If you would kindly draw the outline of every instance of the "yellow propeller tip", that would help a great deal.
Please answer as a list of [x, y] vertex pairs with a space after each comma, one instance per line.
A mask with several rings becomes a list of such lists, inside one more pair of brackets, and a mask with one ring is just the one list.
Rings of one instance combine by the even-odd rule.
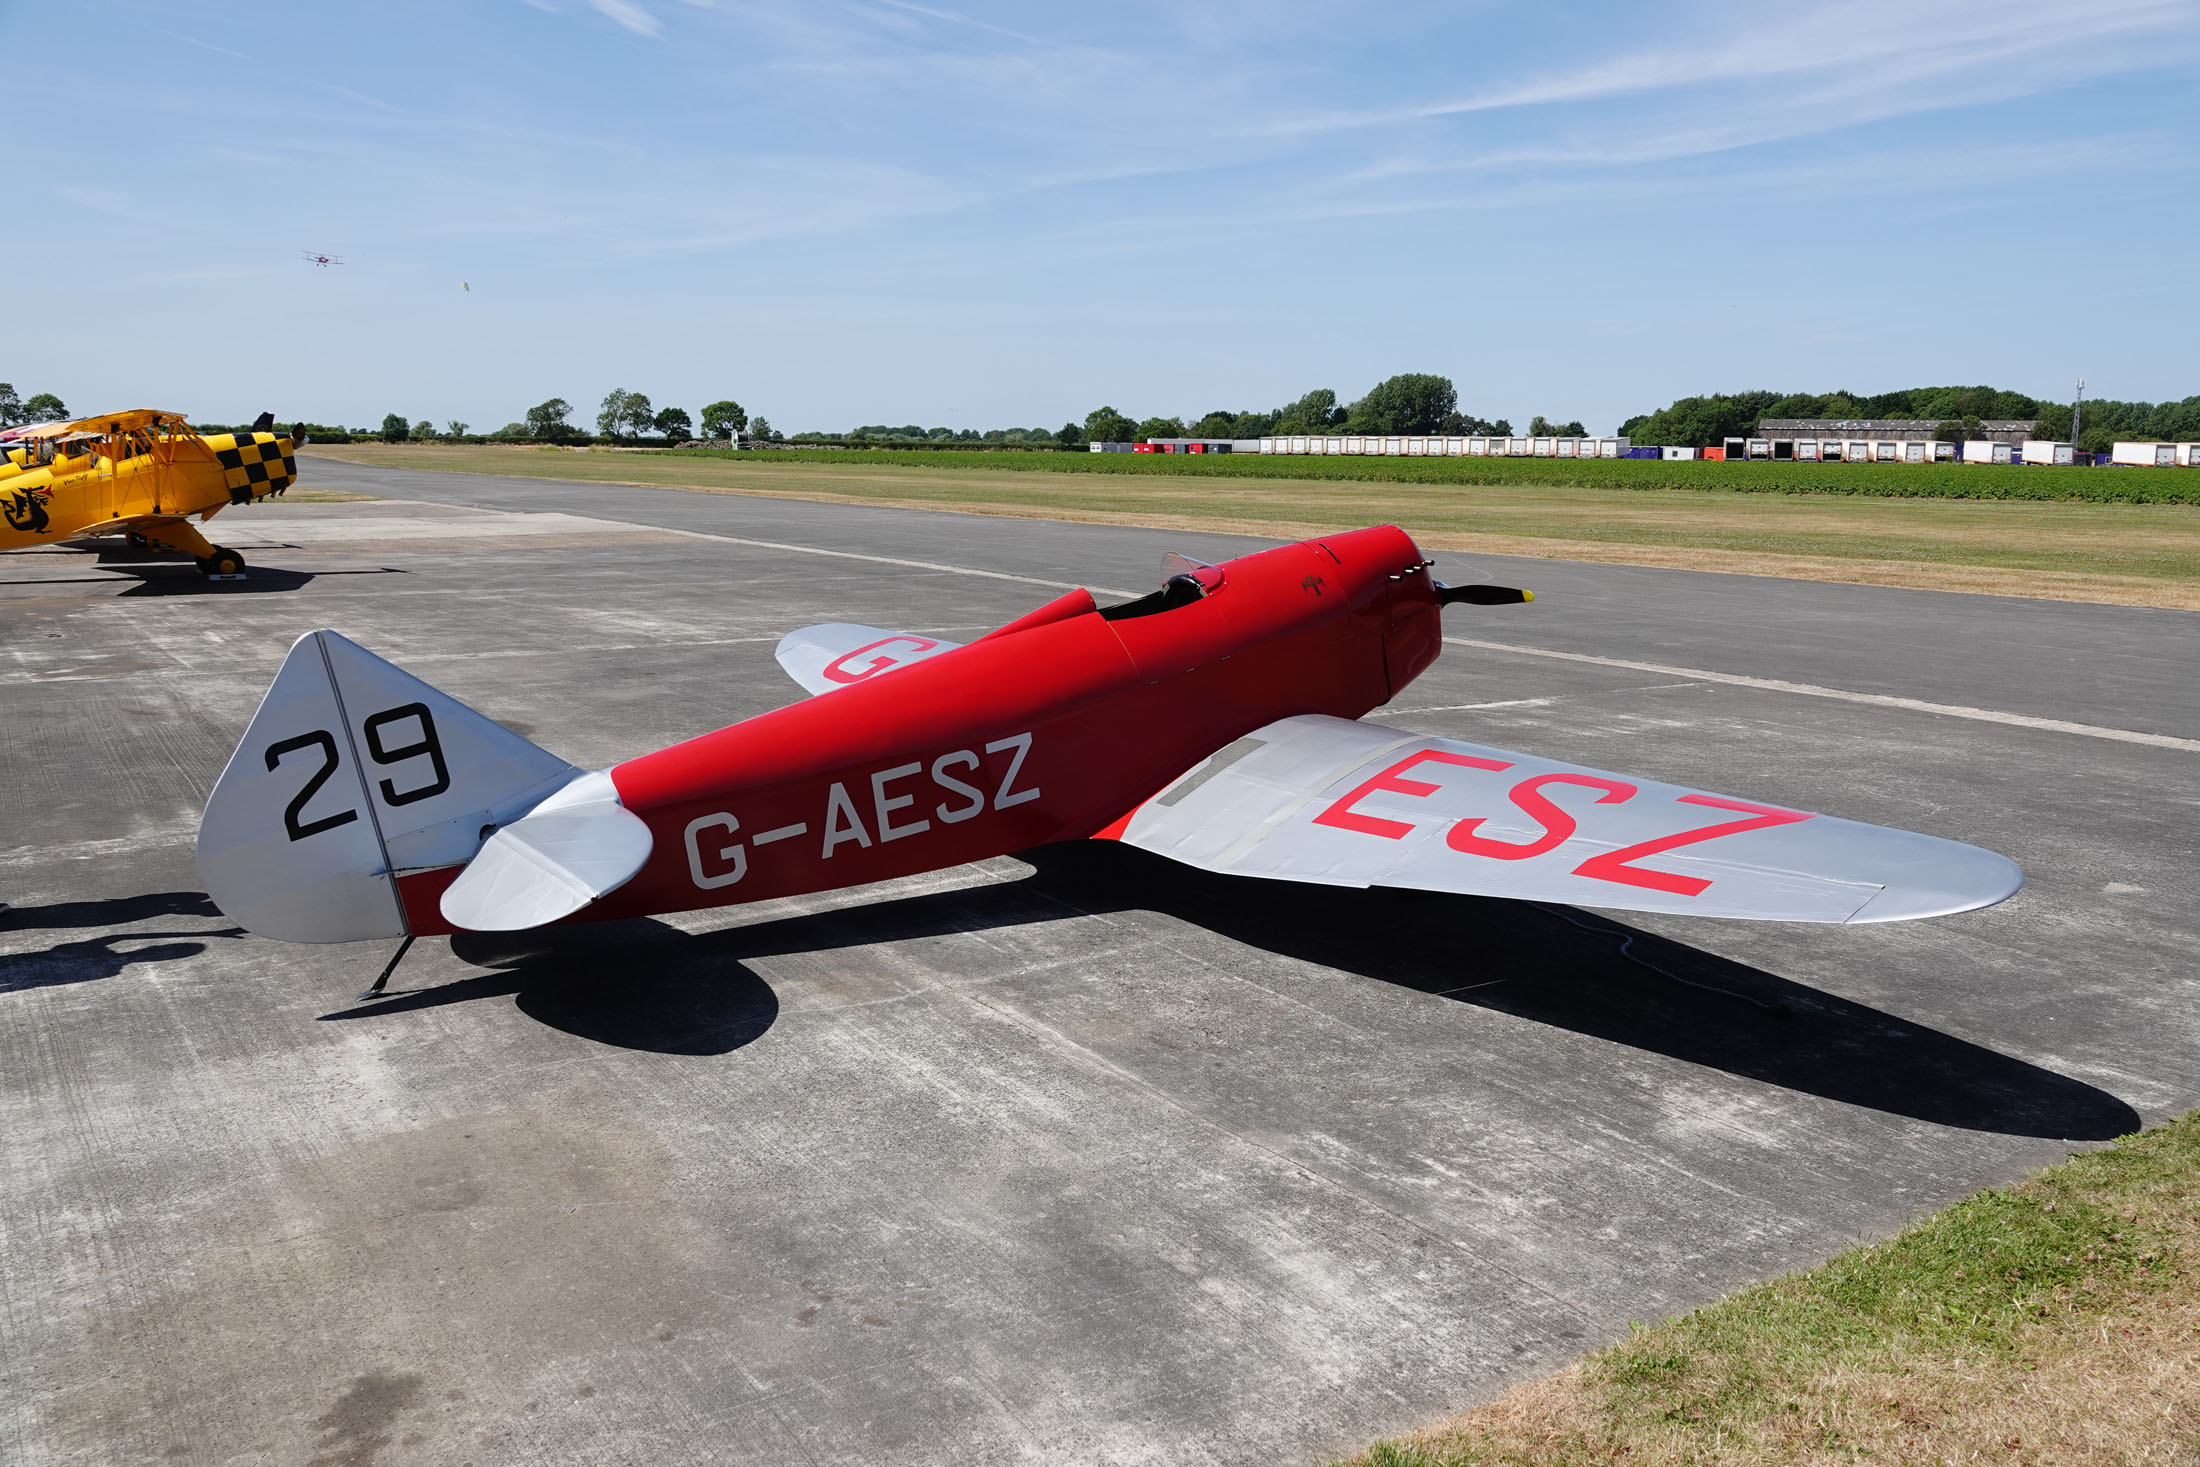
[[1524, 602], [1533, 602], [1536, 598], [1532, 591], [1523, 590], [1522, 594]]

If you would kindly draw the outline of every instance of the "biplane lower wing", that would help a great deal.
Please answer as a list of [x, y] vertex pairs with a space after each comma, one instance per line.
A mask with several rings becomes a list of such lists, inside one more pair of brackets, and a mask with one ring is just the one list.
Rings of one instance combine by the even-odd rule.
[[1104, 834], [1211, 872], [1356, 887], [1387, 886], [1608, 908], [1731, 918], [1834, 923], [1882, 922], [1949, 914], [1999, 902], [2022, 886], [2020, 868], [1996, 853], [1941, 838], [1780, 808], [1517, 753], [1310, 714], [1273, 722], [1204, 759]]
[[121, 517], [86, 525], [69, 532], [65, 538], [71, 540], [105, 537], [158, 526], [179, 525], [204, 516], [177, 514], [146, 514]]

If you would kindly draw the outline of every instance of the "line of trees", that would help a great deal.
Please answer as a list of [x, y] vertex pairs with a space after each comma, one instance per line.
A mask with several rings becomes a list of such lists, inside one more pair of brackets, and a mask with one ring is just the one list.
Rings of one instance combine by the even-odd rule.
[[51, 393], [37, 393], [26, 399], [20, 398], [12, 383], [0, 383], [0, 429], [58, 420], [65, 420], [70, 416], [62, 399]]
[[[1083, 424], [1083, 439], [1095, 442], [1142, 442], [1158, 438], [1254, 438], [1273, 435], [1320, 434], [1452, 434], [1506, 436], [1514, 431], [1509, 419], [1484, 419], [1460, 410], [1455, 386], [1449, 378], [1433, 374], [1407, 373], [1383, 379], [1358, 400], [1342, 404], [1333, 388], [1319, 388], [1267, 412], [1218, 410], [1197, 418], [1155, 417], [1136, 422], [1110, 405], [1088, 415]], [[1531, 431], [1583, 436], [1579, 422], [1555, 426], [1539, 414]]]
[[[1987, 386], [1913, 388], [1871, 395], [1839, 391], [1823, 395], [1779, 393], [1763, 390], [1682, 398], [1655, 412], [1628, 419], [1618, 430], [1639, 442], [1696, 447], [1719, 446], [1726, 438], [1754, 436], [1765, 419], [1845, 419], [1938, 420], [1937, 436], [1952, 441], [1985, 436], [1983, 421], [2030, 422], [2033, 436], [2054, 442], [2070, 438], [2073, 406]], [[2182, 400], [2158, 403], [2099, 400], [2083, 403], [2076, 445], [2081, 452], [2106, 452], [2113, 441], [2200, 441], [2200, 396]]]
[[[528, 409], [523, 418], [485, 435], [473, 436], [470, 424], [449, 419], [441, 428], [428, 419], [408, 420], [404, 414], [385, 414], [378, 432], [363, 431], [350, 436], [378, 436], [386, 442], [427, 441], [509, 441], [580, 445], [598, 441], [635, 444], [652, 437], [667, 445], [700, 438], [730, 441], [738, 437], [778, 439], [767, 420], [752, 417], [739, 402], [729, 399], [714, 402], [701, 409], [700, 426], [686, 410], [676, 407], [655, 408], [646, 394], [615, 388], [605, 397], [598, 412], [593, 436], [573, 423], [574, 406], [564, 398], [552, 397]], [[324, 430], [333, 436], [348, 433], [341, 428]]]
[[842, 434], [811, 431], [794, 433], [786, 441], [795, 442], [871, 443], [885, 445], [931, 445], [945, 447], [976, 444], [1041, 446], [1046, 447], [1083, 446], [1082, 431], [1073, 422], [1056, 431], [1041, 427], [998, 429], [982, 431], [974, 429], [926, 428], [920, 425], [862, 425]]
[[[1354, 402], [1341, 402], [1335, 390], [1321, 387], [1273, 410], [1218, 410], [1197, 416], [1164, 415], [1138, 419], [1107, 405], [1059, 428], [955, 429], [917, 425], [863, 425], [843, 433], [799, 432], [785, 441], [952, 447], [959, 445], [1027, 446], [1077, 450], [1092, 442], [1141, 442], [1165, 438], [1253, 438], [1278, 434], [1322, 433], [1419, 434], [1432, 433], [1510, 435], [1515, 431], [1509, 419], [1485, 419], [1459, 410], [1456, 387], [1448, 377], [1411, 372], [1387, 378]], [[1529, 432], [1549, 436], [1587, 436], [1580, 421], [1558, 422], [1537, 414]]]

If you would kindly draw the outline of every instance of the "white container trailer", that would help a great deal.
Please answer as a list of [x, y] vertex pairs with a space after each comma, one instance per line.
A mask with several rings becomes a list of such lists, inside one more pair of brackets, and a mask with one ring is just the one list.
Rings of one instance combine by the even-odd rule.
[[2178, 464], [2182, 466], [2200, 468], [2200, 443], [2186, 443], [2178, 445], [2179, 451]]
[[1579, 456], [1579, 439], [1563, 437], [1556, 440], [1556, 456], [1564, 458], [1573, 458]]
[[1490, 449], [1490, 440], [1486, 437], [1469, 437], [1466, 441], [1466, 451], [1469, 456], [1488, 456]]
[[1930, 461], [1928, 452], [1929, 444], [1921, 441], [1905, 441], [1902, 446], [1902, 461], [1909, 463], [1922, 463]]
[[2111, 464], [2126, 466], [2165, 467], [2178, 466], [2180, 445], [2172, 443], [2138, 442], [2118, 442], [2112, 443]]
[[2025, 440], [2021, 446], [2022, 461], [2029, 465], [2071, 465], [2074, 460], [2074, 445], [2067, 443], [2038, 440]]
[[1556, 455], [1556, 439], [1549, 437], [1537, 437], [1532, 440], [1532, 455], [1538, 457], [1551, 457]]
[[1820, 456], [1819, 443], [1815, 440], [1798, 440], [1794, 447], [1794, 457], [1801, 461], [1818, 461]]
[[1668, 461], [1691, 461], [1700, 458], [1700, 449], [1692, 447], [1666, 446], [1661, 449], [1661, 459]]

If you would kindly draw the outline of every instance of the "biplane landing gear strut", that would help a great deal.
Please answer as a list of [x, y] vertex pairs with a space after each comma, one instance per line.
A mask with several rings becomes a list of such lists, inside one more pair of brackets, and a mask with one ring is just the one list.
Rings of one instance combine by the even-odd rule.
[[209, 554], [196, 560], [201, 573], [211, 579], [242, 578], [247, 564], [240, 554], [224, 547], [214, 546]]
[[210, 579], [242, 579], [246, 568], [245, 560], [238, 552], [211, 544], [193, 525], [180, 521], [146, 525], [142, 532], [146, 540], [157, 546], [191, 556], [202, 575]]

